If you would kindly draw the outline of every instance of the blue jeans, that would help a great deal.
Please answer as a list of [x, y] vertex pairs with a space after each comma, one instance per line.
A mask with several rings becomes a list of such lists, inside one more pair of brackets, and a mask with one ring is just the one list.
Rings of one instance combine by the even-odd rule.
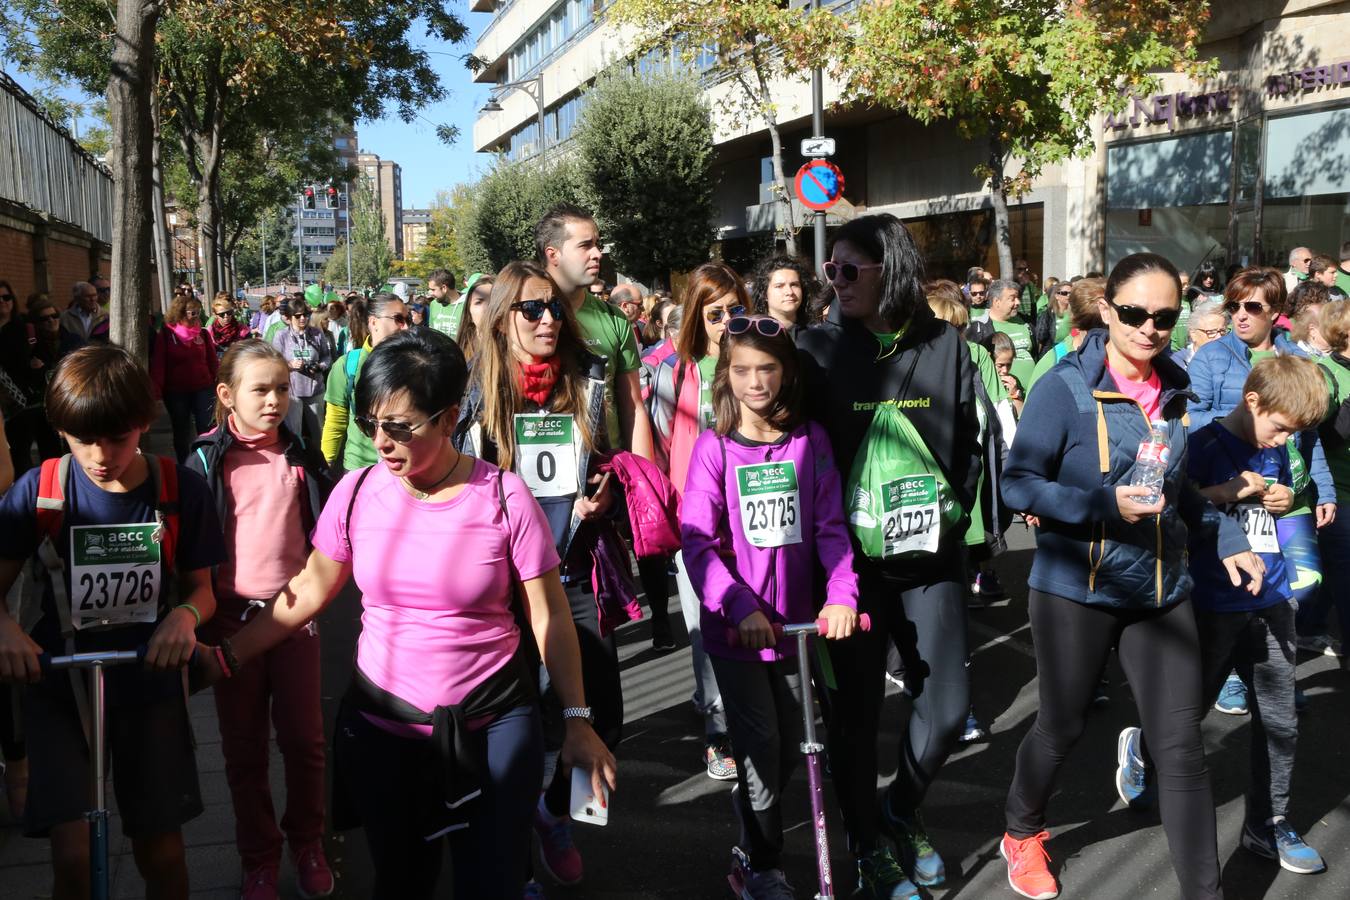
[[1296, 619], [1297, 632], [1302, 635], [1327, 632], [1330, 607], [1335, 604], [1343, 636], [1350, 632], [1350, 509], [1341, 510], [1338, 506], [1338, 514], [1332, 523], [1318, 531], [1318, 543], [1322, 562], [1323, 580], [1322, 588], [1311, 603], [1300, 607]]
[[180, 392], [165, 391], [163, 399], [171, 421], [175, 454], [180, 463], [185, 461], [197, 436], [211, 429], [214, 423], [215, 394], [213, 389], [208, 388], [196, 391]]

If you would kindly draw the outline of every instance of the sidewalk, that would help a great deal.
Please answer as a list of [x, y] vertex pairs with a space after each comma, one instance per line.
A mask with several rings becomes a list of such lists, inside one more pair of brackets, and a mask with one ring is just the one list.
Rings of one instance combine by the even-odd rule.
[[[234, 817], [225, 776], [213, 693], [207, 690], [192, 697], [188, 703], [192, 727], [197, 743], [196, 759], [205, 811], [184, 828], [192, 897], [213, 900], [234, 900], [238, 897], [241, 876], [239, 859], [234, 844]], [[51, 897], [50, 851], [48, 841], [25, 838], [12, 821], [6, 803], [0, 799], [0, 896], [8, 900]], [[111, 851], [110, 870], [113, 898], [144, 898], [146, 889], [135, 865], [129, 840], [123, 837], [111, 780], [109, 784]], [[149, 434], [149, 446], [163, 455], [173, 454], [167, 419], [160, 419]], [[285, 802], [281, 758], [273, 743], [270, 771], [276, 799]], [[284, 896], [296, 896], [293, 872], [286, 861], [283, 865], [280, 887]]]

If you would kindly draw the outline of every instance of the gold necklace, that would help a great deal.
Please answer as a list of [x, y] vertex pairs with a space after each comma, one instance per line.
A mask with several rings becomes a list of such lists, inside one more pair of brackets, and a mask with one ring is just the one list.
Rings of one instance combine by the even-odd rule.
[[425, 490], [420, 489], [415, 486], [405, 477], [400, 479], [415, 499], [422, 500], [426, 499], [443, 483], [451, 477], [457, 468], [462, 458], [462, 454], [456, 451], [456, 459], [449, 471]]

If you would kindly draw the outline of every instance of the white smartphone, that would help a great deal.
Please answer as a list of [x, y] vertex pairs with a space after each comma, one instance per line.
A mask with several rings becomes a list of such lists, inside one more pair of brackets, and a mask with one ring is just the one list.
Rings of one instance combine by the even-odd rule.
[[609, 812], [608, 807], [609, 795], [608, 788], [602, 785], [602, 797], [598, 799], [594, 796], [589, 772], [579, 768], [572, 769], [570, 815], [573, 820], [601, 826], [607, 825]]

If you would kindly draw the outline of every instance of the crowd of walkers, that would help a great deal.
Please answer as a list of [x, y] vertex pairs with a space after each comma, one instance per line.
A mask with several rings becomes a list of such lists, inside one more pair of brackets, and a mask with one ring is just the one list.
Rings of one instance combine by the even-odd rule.
[[[971, 704], [967, 609], [1004, 594], [994, 567], [1014, 515], [1037, 529], [1027, 608], [1039, 676], [1037, 718], [1019, 745], [1000, 846], [1011, 889], [1030, 899], [1058, 896], [1050, 861], [1049, 803], [1115, 650], [1140, 716], [1117, 740], [1114, 790], [1128, 807], [1157, 804], [1183, 897], [1221, 897], [1214, 802], [1199, 723], [1208, 709], [1251, 716], [1251, 774], [1241, 846], [1294, 873], [1324, 870], [1289, 806], [1298, 730], [1297, 650], [1340, 655], [1328, 617], [1349, 615], [1350, 523], [1336, 508], [1350, 488], [1350, 307], [1336, 281], [1350, 281], [1350, 243], [1339, 263], [1297, 247], [1287, 271], [1202, 265], [1188, 274], [1151, 252], [1124, 257], [1105, 275], [1041, 280], [1020, 260], [1006, 279], [973, 267], [963, 282], [928, 279], [912, 234], [892, 215], [859, 216], [837, 230], [821, 270], [775, 255], [747, 273], [713, 261], [692, 271], [674, 298], [600, 280], [604, 244], [589, 211], [560, 204], [536, 226], [537, 258], [465, 280], [436, 271], [424, 296], [265, 297], [255, 312], [222, 293], [207, 308], [189, 288], [177, 292], [154, 336], [148, 370], [107, 341], [106, 281], [77, 284], [67, 311], [35, 297], [26, 330], [0, 280], [6, 432], [13, 454], [0, 471], [0, 592], [21, 597], [26, 573], [40, 579], [38, 610], [0, 609], [1, 740], [9, 804], [30, 836], [50, 839], [56, 898], [87, 896], [88, 698], [80, 677], [42, 676], [40, 653], [145, 648], [145, 666], [109, 672], [107, 747], [122, 824], [151, 897], [188, 897], [189, 866], [180, 828], [203, 810], [184, 689], [214, 689], [246, 900], [274, 899], [286, 852], [305, 898], [334, 892], [324, 827], [364, 829], [378, 898], [432, 897], [448, 845], [454, 897], [528, 898], [587, 877], [571, 831], [578, 793], [594, 815], [617, 786], [625, 712], [615, 631], [650, 608], [654, 649], [677, 646], [667, 611], [672, 576], [690, 645], [695, 706], [705, 722], [699, 767], [731, 787], [744, 897], [790, 899], [781, 806], [803, 738], [796, 650], [780, 627], [819, 618], [825, 744], [859, 897], [907, 900], [953, 879], [923, 813], [949, 754], [982, 731]], [[359, 588], [363, 624], [328, 758], [320, 705], [320, 617], [348, 582]], [[140, 452], [161, 400], [172, 424], [176, 462]], [[905, 694], [898, 746], [880, 746], [883, 703], [893, 683]], [[279, 819], [267, 771], [273, 725], [284, 763], [285, 806]], [[895, 754], [896, 778], [878, 798], [882, 754]]]

